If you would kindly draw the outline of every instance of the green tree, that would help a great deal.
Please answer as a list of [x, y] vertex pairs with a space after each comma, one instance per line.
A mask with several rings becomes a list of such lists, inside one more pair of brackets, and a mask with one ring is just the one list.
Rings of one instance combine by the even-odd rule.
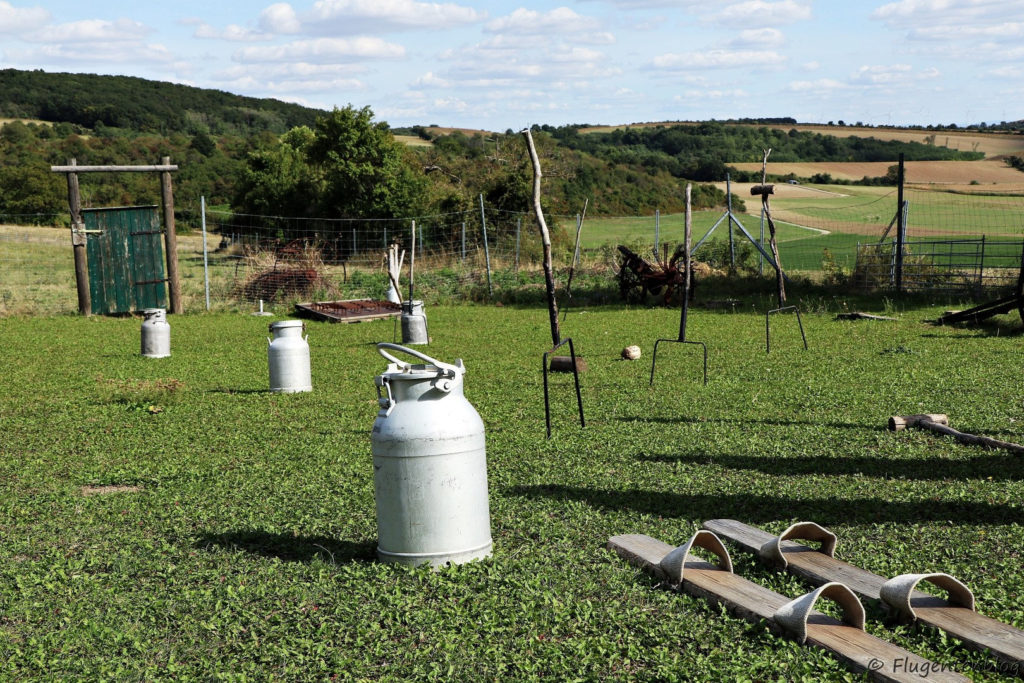
[[359, 217], [390, 218], [416, 215], [422, 208], [427, 186], [422, 174], [415, 173], [407, 161], [405, 147], [396, 141], [386, 122], [373, 122], [373, 114], [369, 106], [358, 109], [348, 106], [342, 109], [335, 108], [329, 115], [318, 119], [314, 128], [314, 138], [308, 146], [307, 155], [309, 162], [318, 168], [324, 184], [320, 210], [325, 217]]
[[6, 215], [4, 220], [24, 224], [53, 224], [55, 215], [67, 210], [66, 199], [66, 188], [63, 183], [63, 177], [51, 172], [47, 166], [39, 164], [0, 167], [0, 214]]

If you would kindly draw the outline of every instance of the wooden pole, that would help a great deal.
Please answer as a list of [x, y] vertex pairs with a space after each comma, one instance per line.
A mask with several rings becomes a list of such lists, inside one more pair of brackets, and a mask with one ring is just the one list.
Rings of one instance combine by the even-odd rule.
[[415, 220], [412, 220], [411, 225], [411, 238], [410, 261], [409, 286], [409, 293], [408, 300], [412, 302], [414, 294], [414, 268], [416, 244], [416, 225]]
[[551, 243], [549, 231], [544, 216], [541, 203], [541, 186], [542, 170], [530, 129], [526, 128], [522, 132], [525, 138], [533, 167], [534, 175], [532, 198], [543, 246], [543, 267], [544, 271], [550, 323], [553, 346], [560, 345], [561, 339], [552, 266]]
[[571, 299], [571, 288], [575, 270], [580, 258], [580, 246], [582, 229], [589, 201], [587, 197], [581, 215], [577, 215], [577, 225], [576, 238], [572, 261], [570, 267], [566, 289], [567, 296]]
[[[184, 310], [181, 295], [181, 286], [179, 277], [172, 183], [170, 170], [161, 171], [161, 194], [165, 232], [165, 244], [169, 297], [169, 312], [173, 314], [182, 314]], [[163, 167], [170, 167], [170, 157], [164, 156], [162, 160]]]
[[769, 229], [769, 239], [772, 256], [775, 261], [778, 303], [778, 307], [782, 308], [786, 302], [786, 297], [783, 272], [778, 250], [775, 225], [770, 213], [770, 206], [768, 197], [773, 191], [773, 186], [766, 185], [766, 174], [767, 160], [771, 152], [771, 147], [763, 152], [762, 185], [751, 188], [751, 194], [761, 194], [763, 208]]
[[[81, 214], [81, 203], [78, 176], [76, 172], [71, 171], [66, 173], [68, 189], [68, 197], [71, 220], [72, 241], [79, 313], [86, 316], [91, 315], [91, 296], [89, 288], [86, 247], [87, 237]], [[68, 168], [76, 168], [76, 159], [72, 158], [69, 162]]]
[[903, 292], [903, 267], [906, 231], [906, 224], [904, 210], [904, 153], [899, 153], [898, 176], [898, 207], [897, 230], [895, 262], [895, 284], [897, 295]]
[[487, 233], [487, 228], [484, 202], [482, 192], [479, 196], [483, 240], [484, 246], [485, 264], [489, 299], [493, 296], [491, 267], [489, 255], [489, 249]]

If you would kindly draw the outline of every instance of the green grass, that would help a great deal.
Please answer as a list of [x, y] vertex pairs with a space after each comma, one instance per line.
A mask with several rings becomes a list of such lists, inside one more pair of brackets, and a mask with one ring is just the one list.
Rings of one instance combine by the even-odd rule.
[[[1020, 321], [1009, 315], [980, 330], [929, 327], [920, 322], [943, 309], [886, 307], [898, 323], [836, 322], [824, 310], [844, 303], [804, 300], [809, 351], [805, 351], [792, 318], [773, 318], [772, 354], [764, 355], [763, 316], [748, 302], [738, 314], [691, 311], [689, 335], [710, 347], [710, 384], [702, 387], [693, 351], [669, 345], [660, 359], [656, 387], [647, 386], [652, 340], [676, 334], [679, 312], [664, 309], [576, 308], [563, 325], [591, 366], [582, 379], [588, 427], [576, 425], [569, 377], [553, 377], [554, 439], [545, 440], [539, 361], [550, 340], [543, 308], [428, 307], [433, 357], [467, 362], [466, 393], [485, 421], [494, 553], [492, 560], [437, 572], [375, 563], [376, 530], [369, 434], [377, 410], [373, 377], [386, 367], [371, 342], [392, 339], [391, 322], [309, 326], [314, 393], [282, 396], [266, 393], [266, 318], [227, 314], [172, 316], [172, 357], [155, 361], [138, 356], [139, 319], [0, 318], [0, 679], [327, 679], [818, 680], [852, 677], [836, 660], [722, 612], [701, 600], [667, 591], [604, 548], [609, 536], [635, 531], [680, 544], [707, 518], [731, 517], [778, 532], [794, 520], [813, 519], [839, 534], [838, 556], [880, 574], [947, 571], [972, 586], [982, 613], [1024, 628], [1024, 459], [972, 448], [922, 432], [889, 433], [883, 428], [888, 415], [945, 411], [957, 429], [1024, 441], [1024, 404], [1019, 383]], [[989, 660], [930, 629], [883, 625], [879, 607], [868, 605], [869, 631], [978, 679], [995, 679]], [[745, 553], [734, 551], [737, 573], [791, 597], [809, 589], [800, 579], [766, 570]], [[636, 363], [617, 360], [623, 345], [640, 343], [646, 356]]]

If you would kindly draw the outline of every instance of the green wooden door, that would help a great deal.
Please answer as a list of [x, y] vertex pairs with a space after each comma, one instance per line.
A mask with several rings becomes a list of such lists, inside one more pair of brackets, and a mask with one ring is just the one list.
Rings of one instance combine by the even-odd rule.
[[160, 214], [156, 206], [94, 209], [84, 209], [82, 213], [86, 229], [93, 232], [88, 233], [87, 252], [89, 279], [93, 313], [106, 314], [128, 313], [148, 308], [166, 308], [166, 287]]

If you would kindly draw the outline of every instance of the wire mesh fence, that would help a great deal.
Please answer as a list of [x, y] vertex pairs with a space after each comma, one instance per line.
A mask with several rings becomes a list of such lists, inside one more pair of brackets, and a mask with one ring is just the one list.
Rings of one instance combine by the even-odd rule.
[[[389, 283], [383, 261], [389, 244], [395, 243], [406, 252], [404, 273], [413, 265], [417, 278], [432, 278], [434, 290], [457, 296], [471, 289], [483, 298], [523, 281], [515, 274], [539, 270], [542, 251], [535, 215], [483, 206], [469, 211], [404, 219], [334, 219], [245, 215], [219, 209], [203, 209], [185, 200], [177, 208], [178, 248], [183, 303], [189, 312], [211, 307], [247, 309], [263, 301], [385, 298]], [[964, 193], [907, 188], [903, 207], [907, 238], [903, 262], [903, 285], [907, 290], [938, 289], [972, 292], [1003, 285], [1019, 270], [1024, 229], [1024, 195], [998, 192]], [[772, 199], [772, 215], [778, 231], [780, 259], [787, 272], [817, 277], [842, 272], [854, 287], [887, 289], [895, 287], [895, 231], [898, 192], [892, 188], [830, 188], [796, 199]], [[66, 213], [41, 216], [0, 215], [0, 315], [65, 313], [78, 310], [70, 235]], [[669, 253], [685, 239], [684, 215], [653, 212], [645, 216], [587, 218], [583, 234], [582, 267], [616, 267], [616, 244], [626, 244], [649, 259]], [[746, 214], [720, 209], [693, 213], [693, 243], [708, 237], [693, 256], [717, 268], [769, 272], [771, 268], [755, 246], [768, 243], [764, 218], [753, 205]], [[556, 268], [569, 266], [579, 216], [547, 215], [555, 241]]]

